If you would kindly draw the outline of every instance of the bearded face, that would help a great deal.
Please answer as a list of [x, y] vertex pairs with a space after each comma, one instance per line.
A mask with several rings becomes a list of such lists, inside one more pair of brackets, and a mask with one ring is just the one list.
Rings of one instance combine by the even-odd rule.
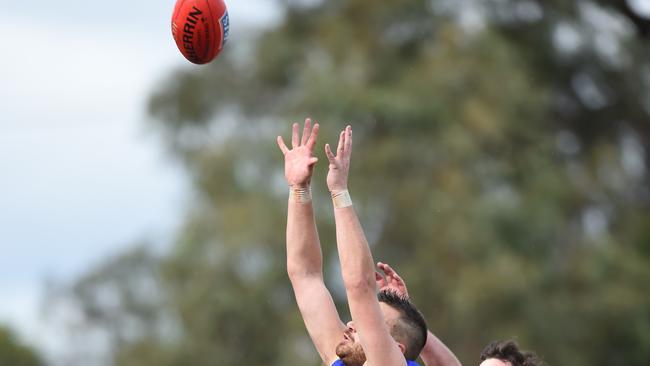
[[[336, 348], [336, 356], [347, 366], [362, 366], [366, 361], [366, 356], [362, 348], [360, 340], [353, 321], [347, 322], [347, 327], [343, 334], [343, 339]], [[399, 319], [400, 313], [389, 305], [380, 302], [379, 304], [388, 329], [391, 329], [395, 321]]]
[[356, 336], [356, 332], [354, 332], [349, 328], [344, 334], [344, 338], [342, 342], [337, 345], [336, 350], [336, 354], [343, 362], [347, 366], [361, 366], [366, 362], [366, 357], [361, 345]]

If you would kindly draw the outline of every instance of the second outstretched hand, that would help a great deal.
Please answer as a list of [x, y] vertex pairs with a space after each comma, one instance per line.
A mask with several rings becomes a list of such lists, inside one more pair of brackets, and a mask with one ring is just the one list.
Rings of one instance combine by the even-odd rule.
[[285, 177], [290, 187], [305, 187], [309, 186], [313, 172], [314, 166], [319, 159], [313, 156], [314, 147], [318, 136], [319, 124], [315, 123], [312, 128], [311, 123], [311, 119], [307, 118], [304, 125], [302, 137], [299, 134], [299, 123], [293, 123], [292, 130], [291, 150], [287, 147], [282, 137], [278, 135], [277, 140], [278, 145], [285, 157]]
[[384, 276], [381, 275], [379, 271], [375, 272], [375, 276], [377, 285], [379, 291], [391, 291], [395, 293], [401, 297], [409, 298], [408, 291], [405, 282], [395, 270], [389, 265], [385, 263], [379, 262], [377, 264], [377, 268], [383, 272]]
[[329, 161], [329, 171], [327, 177], [327, 185], [330, 192], [334, 193], [347, 190], [348, 176], [349, 175], [350, 159], [352, 151], [352, 126], [347, 126], [340, 134], [336, 155], [332, 151], [329, 144], [325, 144], [325, 149], [326, 155]]

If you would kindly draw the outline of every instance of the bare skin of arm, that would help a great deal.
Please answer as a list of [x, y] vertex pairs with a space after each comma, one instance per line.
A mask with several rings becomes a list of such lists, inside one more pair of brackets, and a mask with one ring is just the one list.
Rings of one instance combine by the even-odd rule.
[[[405, 366], [403, 351], [390, 334], [388, 329], [376, 295], [375, 273], [373, 259], [364, 233], [353, 206], [335, 208], [336, 234], [342, 273], [350, 311], [353, 320], [363, 349], [367, 359], [367, 364], [374, 366]], [[347, 184], [350, 160], [352, 149], [352, 130], [349, 125], [341, 134], [336, 156], [326, 144], [326, 153], [330, 164], [327, 180], [328, 187], [332, 194], [347, 190]]]
[[[428, 331], [425, 345], [420, 355], [426, 366], [461, 366], [460, 362], [451, 350], [439, 339], [430, 331]], [[405, 282], [401, 277], [390, 265], [379, 262], [376, 267], [383, 272], [384, 276], [377, 272], [376, 275], [376, 283], [380, 291], [388, 290], [396, 293], [401, 296], [408, 298], [409, 296]]]
[[[286, 237], [287, 255], [287, 270], [302, 317], [308, 332], [323, 362], [328, 366], [337, 359], [335, 352], [336, 346], [341, 340], [346, 329], [339, 316], [330, 293], [324, 283], [322, 269], [322, 253], [314, 215], [312, 202], [298, 202], [289, 199]], [[290, 150], [279, 135], [277, 141], [285, 159], [285, 177], [292, 190], [309, 190], [314, 165], [319, 161], [312, 155], [318, 134], [319, 125], [315, 124], [311, 129], [311, 121], [307, 119], [304, 126], [302, 138], [299, 137], [299, 124], [293, 124], [291, 148]]]

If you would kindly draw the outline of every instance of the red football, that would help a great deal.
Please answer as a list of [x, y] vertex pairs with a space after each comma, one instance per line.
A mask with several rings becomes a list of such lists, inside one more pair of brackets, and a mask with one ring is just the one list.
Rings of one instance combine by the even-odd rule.
[[177, 0], [172, 17], [172, 34], [177, 45], [182, 54], [191, 62], [197, 64], [205, 64], [214, 59], [220, 52], [227, 41], [229, 30], [229, 19], [227, 9], [223, 0]]

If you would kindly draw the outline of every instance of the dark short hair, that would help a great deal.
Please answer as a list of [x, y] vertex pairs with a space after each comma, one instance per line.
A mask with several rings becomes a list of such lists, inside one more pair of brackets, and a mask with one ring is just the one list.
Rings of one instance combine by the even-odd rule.
[[423, 316], [409, 299], [389, 290], [378, 292], [378, 301], [386, 304], [399, 312], [400, 316], [397, 321], [390, 325], [390, 333], [396, 341], [402, 343], [405, 347], [404, 355], [407, 360], [416, 360], [425, 345], [427, 336], [427, 326]]
[[496, 341], [492, 342], [485, 347], [481, 353], [480, 358], [481, 362], [488, 359], [498, 359], [505, 362], [509, 362], [514, 366], [542, 366], [543, 364], [533, 352], [521, 351], [516, 343], [510, 339], [506, 341]]

